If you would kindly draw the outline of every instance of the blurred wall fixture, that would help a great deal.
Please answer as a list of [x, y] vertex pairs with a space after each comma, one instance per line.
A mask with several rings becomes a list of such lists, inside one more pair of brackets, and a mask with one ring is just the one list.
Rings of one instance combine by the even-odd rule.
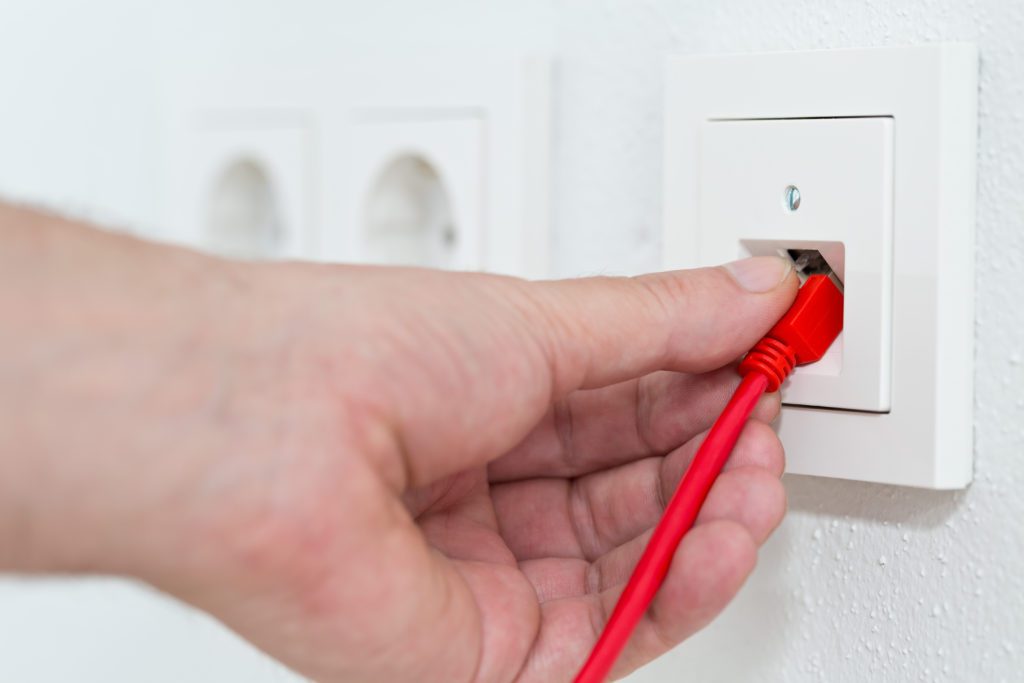
[[550, 164], [551, 60], [543, 55], [432, 52], [414, 55], [380, 54], [367, 61], [324, 63], [299, 69], [289, 67], [183, 72], [165, 84], [166, 161], [163, 234], [169, 240], [233, 256], [420, 265], [538, 277], [548, 276]]
[[169, 168], [165, 210], [167, 239], [232, 258], [264, 259], [308, 258], [315, 255], [315, 239], [311, 123], [300, 111], [272, 110], [259, 103], [249, 104], [240, 96], [236, 105], [199, 95], [180, 99], [177, 117], [169, 117], [177, 127], [169, 138]]
[[484, 248], [485, 241], [483, 144], [481, 122], [475, 118], [439, 117], [434, 120], [368, 122], [356, 125], [347, 152], [350, 174], [346, 185], [348, 204], [346, 259], [360, 262], [423, 266], [464, 270], [480, 270], [486, 267]]
[[460, 240], [459, 227], [455, 222], [448, 190], [434, 166], [420, 156], [405, 155], [394, 159], [383, 168], [372, 185], [365, 202], [362, 225], [366, 256], [372, 261], [382, 263], [402, 263], [420, 266], [445, 268], [454, 266]]
[[211, 189], [207, 201], [206, 221], [204, 230], [207, 244], [214, 252], [236, 258], [269, 258], [277, 253], [284, 232], [272, 182], [261, 166], [252, 160], [244, 159], [233, 162], [227, 166]]
[[[374, 68], [347, 75], [343, 82], [348, 114], [340, 139], [340, 180], [325, 179], [325, 186], [340, 190], [336, 208], [341, 219], [327, 221], [322, 236], [324, 259], [426, 265], [461, 270], [483, 270], [538, 278], [548, 275], [549, 223], [550, 64], [547, 59], [518, 56], [456, 56], [433, 54], [414, 59], [400, 57], [375, 59]], [[419, 211], [424, 224], [414, 230], [406, 217], [399, 230], [394, 211]], [[442, 206], [450, 213], [442, 226]]]

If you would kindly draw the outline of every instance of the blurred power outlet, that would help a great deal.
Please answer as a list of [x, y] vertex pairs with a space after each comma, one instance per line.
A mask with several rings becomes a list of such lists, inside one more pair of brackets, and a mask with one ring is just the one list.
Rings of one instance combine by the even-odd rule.
[[231, 257], [263, 259], [304, 257], [311, 254], [314, 244], [311, 204], [310, 126], [298, 115], [283, 117], [278, 113], [269, 116], [259, 111], [227, 112], [201, 112], [184, 132], [172, 191], [176, 236], [189, 245]]
[[409, 116], [409, 120], [368, 120], [354, 125], [349, 150], [350, 173], [346, 206], [352, 211], [346, 223], [350, 227], [345, 253], [349, 259], [365, 262], [424, 266], [476, 271], [484, 267], [484, 237], [483, 190], [486, 186], [483, 146], [483, 123], [480, 118], [454, 115], [447, 118], [443, 112], [422, 111]]
[[375, 55], [359, 62], [346, 60], [296, 71], [266, 69], [180, 75], [166, 90], [167, 168], [164, 237], [236, 257], [299, 257], [329, 261], [357, 261], [486, 270], [535, 278], [548, 275], [550, 165], [549, 160], [551, 63], [546, 57], [432, 54], [424, 56]]
[[365, 74], [353, 74], [343, 86], [353, 101], [344, 138], [344, 163], [337, 214], [343, 217], [323, 233], [324, 254], [331, 259], [406, 264], [498, 272], [535, 277], [547, 275], [549, 206], [550, 65], [547, 60], [523, 58], [469, 60], [434, 56], [421, 60], [381, 59]]

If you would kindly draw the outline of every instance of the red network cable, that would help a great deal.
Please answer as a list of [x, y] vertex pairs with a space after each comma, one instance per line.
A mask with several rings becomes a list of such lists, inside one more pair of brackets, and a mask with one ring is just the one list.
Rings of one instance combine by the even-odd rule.
[[729, 456], [748, 418], [763, 393], [776, 391], [795, 366], [818, 361], [842, 330], [843, 312], [843, 294], [827, 275], [818, 274], [808, 277], [788, 312], [747, 355], [739, 365], [742, 381], [695, 455], [670, 501], [587, 661], [575, 679], [575, 683], [603, 683], [639, 621], [645, 612], [667, 573], [677, 546], [692, 526], [711, 487]]

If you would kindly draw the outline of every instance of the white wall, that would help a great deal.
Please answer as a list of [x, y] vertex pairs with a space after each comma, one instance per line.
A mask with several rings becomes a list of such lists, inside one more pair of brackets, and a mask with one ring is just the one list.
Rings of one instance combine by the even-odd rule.
[[145, 225], [153, 220], [157, 188], [154, 181], [158, 171], [157, 142], [152, 136], [156, 120], [154, 70], [157, 56], [152, 49], [151, 28], [145, 7], [130, 0], [104, 0], [98, 3], [0, 1], [0, 195], [45, 200], [47, 204], [111, 223]]
[[[46, 200], [91, 215], [139, 226], [157, 225], [159, 80], [200, 65], [308, 65], [387, 46], [408, 52], [440, 45], [481, 49], [550, 49], [558, 60], [555, 97], [554, 268], [561, 275], [656, 269], [659, 265], [662, 69], [664, 54], [898, 44], [960, 39], [978, 42], [982, 58], [979, 155], [976, 481], [967, 492], [941, 493], [787, 476], [791, 513], [762, 553], [757, 573], [720, 621], [638, 676], [636, 681], [850, 681], [881, 680], [1020, 681], [1024, 625], [1024, 498], [1016, 487], [1024, 481], [1024, 315], [1018, 303], [1024, 238], [1024, 6], [1011, 0], [915, 0], [907, 2], [824, 0], [702, 2], [550, 1], [483, 3], [466, 0], [435, 2], [180, 3], [156, 12], [126, 1], [19, 3], [6, 1], [0, 13], [0, 193]], [[271, 681], [281, 676], [276, 667], [234, 643], [209, 621], [131, 587], [110, 582], [28, 585], [18, 580], [0, 586], [0, 681], [110, 680]]]

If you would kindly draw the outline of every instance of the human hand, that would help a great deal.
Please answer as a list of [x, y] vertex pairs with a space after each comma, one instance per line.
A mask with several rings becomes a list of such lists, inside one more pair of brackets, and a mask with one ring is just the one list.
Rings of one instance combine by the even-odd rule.
[[[41, 430], [49, 424], [39, 408], [61, 418], [61, 434], [0, 433], [0, 445], [35, 444], [50, 456], [75, 443], [79, 455], [59, 472], [36, 473], [57, 504], [32, 518], [31, 551], [6, 563], [17, 568], [132, 574], [209, 612], [268, 653], [318, 681], [565, 681], [581, 666], [699, 440], [739, 380], [730, 366], [790, 305], [798, 284], [782, 259], [761, 258], [721, 268], [621, 279], [603, 278], [537, 283], [493, 276], [400, 269], [288, 265], [238, 265], [139, 244], [120, 244], [145, 265], [129, 269], [142, 282], [119, 293], [95, 345], [73, 345], [61, 376], [47, 381], [19, 410]], [[764, 396], [690, 534], [684, 538], [662, 588], [616, 667], [616, 677], [656, 657], [701, 628], [728, 603], [754, 565], [757, 549], [783, 516], [782, 448], [768, 424], [779, 412], [778, 396]], [[118, 287], [78, 286], [86, 312]]]

